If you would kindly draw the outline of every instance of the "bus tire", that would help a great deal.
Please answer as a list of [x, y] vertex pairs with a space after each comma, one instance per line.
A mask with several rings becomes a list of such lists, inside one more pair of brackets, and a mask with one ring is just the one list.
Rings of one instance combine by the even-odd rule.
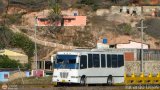
[[86, 84], [86, 77], [84, 76], [82, 76], [80, 80], [80, 85], [85, 86]]
[[111, 86], [113, 83], [112, 81], [113, 79], [112, 75], [109, 75], [107, 81], [107, 85]]

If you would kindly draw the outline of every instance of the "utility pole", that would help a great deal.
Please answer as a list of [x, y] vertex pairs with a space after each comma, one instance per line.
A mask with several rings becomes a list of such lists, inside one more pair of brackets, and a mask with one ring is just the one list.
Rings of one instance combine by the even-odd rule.
[[35, 55], [35, 61], [36, 63], [35, 62], [36, 66], [35, 64], [36, 68], [36, 76], [37, 74], [37, 62], [38, 64], [37, 60], [38, 62], [37, 57], [37, 42], [36, 44], [37, 36], [37, 16], [35, 16], [34, 20], [35, 18], [35, 31], [34, 29], [35, 33], [34, 36], [35, 34], [35, 53], [34, 51]]
[[18, 67], [19, 73], [21, 76], [23, 86], [24, 84], [24, 80], [22, 74], [22, 73], [19, 66]]
[[144, 27], [144, 21], [145, 20], [141, 19], [141, 27], [137, 27], [141, 29], [141, 69], [140, 67], [141, 70], [139, 71], [144, 72], [144, 70], [143, 63], [144, 65], [143, 58], [143, 36], [144, 38], [143, 32], [145, 28], [146, 28], [148, 27]]

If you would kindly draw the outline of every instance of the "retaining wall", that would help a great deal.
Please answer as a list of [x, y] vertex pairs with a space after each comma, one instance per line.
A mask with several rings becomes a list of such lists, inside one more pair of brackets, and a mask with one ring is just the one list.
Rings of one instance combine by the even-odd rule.
[[[158, 74], [156, 73], [160, 72], [160, 61], [144, 61], [143, 65], [144, 71], [144, 73], [150, 73], [150, 72], [154, 74]], [[141, 62], [139, 61], [126, 61], [125, 64], [125, 70], [126, 74], [130, 74], [133, 73], [133, 72], [138, 74], [142, 72], [140, 72]]]

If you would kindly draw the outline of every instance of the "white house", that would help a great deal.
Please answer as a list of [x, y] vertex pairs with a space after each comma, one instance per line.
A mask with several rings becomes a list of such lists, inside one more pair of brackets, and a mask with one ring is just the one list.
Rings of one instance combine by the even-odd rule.
[[[124, 48], [128, 48], [141, 49], [141, 42], [129, 41], [129, 43], [123, 44], [116, 44], [116, 48], [119, 49]], [[149, 45], [148, 44], [144, 44], [143, 42], [143, 49], [149, 49]]]
[[112, 6], [111, 9], [111, 13], [116, 14], [124, 13], [128, 14], [132, 14], [133, 12], [134, 10], [137, 15], [141, 15], [142, 13], [142, 7], [140, 6]]

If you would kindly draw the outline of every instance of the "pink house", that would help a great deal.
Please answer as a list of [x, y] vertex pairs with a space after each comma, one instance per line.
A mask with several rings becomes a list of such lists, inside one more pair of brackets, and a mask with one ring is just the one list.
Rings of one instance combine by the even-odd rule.
[[59, 26], [63, 26], [61, 25], [66, 26], [85, 26], [86, 24], [86, 16], [63, 16], [63, 21], [60, 25], [59, 23]]
[[85, 26], [86, 24], [86, 16], [63, 16], [63, 19], [60, 21], [58, 21], [52, 24], [50, 22], [50, 20], [45, 17], [38, 17], [37, 20], [37, 26], [53, 26], [51, 25], [59, 26]]

